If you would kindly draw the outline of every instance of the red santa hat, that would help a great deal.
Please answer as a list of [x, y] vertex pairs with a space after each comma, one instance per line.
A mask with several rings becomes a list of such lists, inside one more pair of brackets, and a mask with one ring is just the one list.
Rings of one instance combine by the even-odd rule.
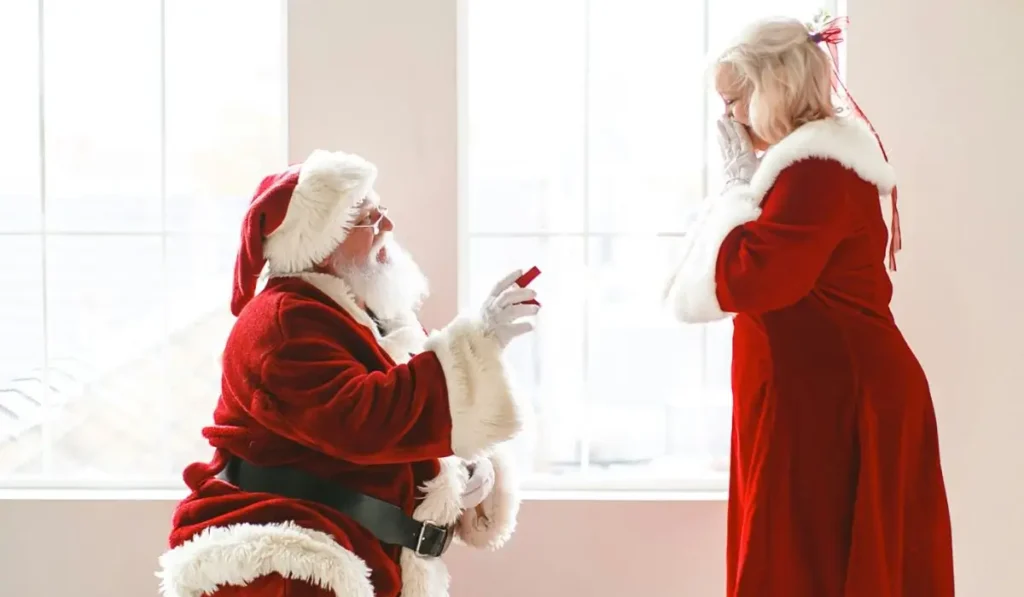
[[254, 295], [259, 276], [267, 263], [272, 274], [291, 274], [307, 271], [327, 258], [345, 238], [362, 202], [375, 184], [377, 169], [373, 164], [354, 154], [316, 150], [303, 163], [264, 178], [257, 190], [244, 219], [240, 246], [236, 260], [231, 310], [236, 317]]

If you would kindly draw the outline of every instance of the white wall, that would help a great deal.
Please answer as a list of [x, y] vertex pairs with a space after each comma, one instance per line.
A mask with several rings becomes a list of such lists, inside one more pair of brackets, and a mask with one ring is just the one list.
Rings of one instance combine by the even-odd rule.
[[[1009, 0], [981, 0], [971, 5], [950, 0], [851, 0], [853, 21], [850, 76], [855, 95], [881, 131], [900, 172], [905, 247], [897, 276], [897, 316], [929, 372], [934, 387], [953, 511], [959, 595], [974, 597], [1022, 595], [1017, 569], [1024, 556], [1024, 492], [1020, 424], [1024, 417], [1024, 369], [1016, 361], [1024, 322], [1017, 304], [1024, 289], [1016, 218], [1024, 218], [1024, 194], [1016, 187], [1024, 128], [1019, 112], [1024, 83], [1017, 61], [1024, 51], [1015, 23], [1024, 19], [1024, 4]], [[436, 299], [427, 308], [428, 323], [439, 324], [454, 312], [456, 261], [456, 9], [454, 0], [293, 0], [290, 11], [290, 155], [299, 160], [315, 145], [358, 150], [382, 165], [381, 193], [403, 226], [402, 236], [433, 278]], [[524, 505], [518, 535], [503, 553], [479, 554], [458, 549], [450, 556], [454, 597], [556, 596], [571, 592], [596, 597], [632, 595], [705, 597], [723, 594], [724, 504], [719, 501], [569, 501], [533, 500]], [[164, 547], [173, 500], [66, 499], [37, 501], [24, 497], [0, 503], [0, 595], [106, 597], [155, 595], [154, 561]]]

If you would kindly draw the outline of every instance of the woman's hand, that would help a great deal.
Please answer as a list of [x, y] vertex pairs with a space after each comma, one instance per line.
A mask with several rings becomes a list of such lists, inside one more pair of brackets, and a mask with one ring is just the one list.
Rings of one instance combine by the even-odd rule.
[[759, 165], [759, 160], [756, 155], [749, 135], [744, 125], [727, 117], [723, 117], [717, 122], [718, 140], [724, 165], [725, 185], [726, 190], [738, 184], [749, 184]]

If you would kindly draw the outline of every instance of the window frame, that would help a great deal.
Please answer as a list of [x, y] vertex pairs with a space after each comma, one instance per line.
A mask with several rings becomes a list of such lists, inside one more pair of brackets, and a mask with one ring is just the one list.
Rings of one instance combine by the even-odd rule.
[[[581, 237], [585, 240], [584, 267], [589, 267], [589, 240], [608, 234], [589, 231], [589, 186], [584, 184], [583, 233], [566, 233], [543, 231], [520, 233], [490, 233], [474, 234], [469, 230], [470, 188], [469, 182], [468, 69], [469, 37], [468, 0], [459, 0], [457, 35], [457, 115], [458, 121], [457, 154], [457, 302], [460, 310], [474, 307], [469, 302], [471, 284], [470, 277], [470, 243], [473, 238], [549, 237], [554, 238]], [[577, 473], [558, 475], [537, 474], [532, 471], [522, 476], [522, 485], [527, 492], [540, 494], [629, 495], [648, 495], [658, 499], [675, 499], [707, 496], [723, 500], [728, 490], [729, 474], [698, 477], [665, 477], [645, 475], [640, 477], [618, 478], [603, 475], [599, 477], [589, 474], [590, 433], [584, 432], [581, 438], [581, 470]], [[713, 91], [709, 87], [703, 95], [702, 123], [705, 163], [702, 172], [702, 192], [707, 196], [712, 166], [706, 157], [713, 151], [711, 111]], [[715, 0], [702, 0], [703, 24], [703, 52], [706, 57], [711, 50], [710, 4]], [[589, 81], [590, 59], [590, 5], [595, 0], [584, 0], [586, 7], [585, 39], [587, 43], [584, 82]], [[824, 0], [824, 9], [834, 16], [846, 13], [847, 0]], [[840, 76], [846, 77], [846, 43], [840, 45]], [[588, 84], [584, 102], [584, 118], [589, 127], [592, 122], [589, 109], [590, 88]], [[708, 327], [701, 325], [700, 334], [705, 356], [708, 346]], [[585, 154], [583, 178], [589, 179], [590, 163], [589, 156]], [[653, 233], [658, 237], [682, 237], [683, 233]], [[584, 346], [586, 341], [587, 320], [584, 314]], [[588, 132], [584, 132], [586, 144]], [[526, 268], [534, 264], [522, 264]]]
[[[458, 0], [456, 12], [456, 106], [458, 129], [456, 133], [456, 217], [457, 302], [459, 307], [465, 306], [468, 293], [468, 248], [469, 240], [466, 217], [468, 183], [466, 165], [466, 59], [465, 44], [467, 36], [465, 16], [469, 0]], [[13, 490], [62, 497], [87, 491], [101, 491], [122, 496], [174, 495], [175, 500], [184, 490], [176, 470], [171, 472], [171, 477], [139, 478], [130, 480], [98, 481], [76, 479], [24, 480], [13, 479], [0, 482], [0, 494]], [[702, 490], [710, 490], [716, 495], [722, 484], [702, 485], [698, 482], [630, 482], [614, 488], [603, 482], [588, 483], [586, 479], [566, 479], [566, 483], [544, 482], [544, 480], [526, 478], [527, 495], [550, 497], [556, 495], [590, 496], [597, 498], [612, 490], [617, 499], [624, 496], [641, 497], [654, 490], [663, 499], [675, 499], [683, 495], [692, 497], [701, 495]], [[289, 79], [291, 60], [288, 37], [286, 33], [282, 38], [286, 84], [282, 90], [286, 115], [291, 116], [289, 105], [295, 99], [292, 95], [296, 91]], [[282, 153], [289, 154], [295, 149], [294, 140], [296, 124], [286, 117]], [[288, 17], [290, 0], [280, 0], [283, 12], [282, 27], [288, 32]], [[846, 50], [845, 43], [841, 48], [844, 70]], [[706, 14], [706, 6], [711, 0], [703, 0]], [[845, 7], [845, 2], [840, 0], [838, 6]], [[25, 494], [15, 496], [23, 499]]]

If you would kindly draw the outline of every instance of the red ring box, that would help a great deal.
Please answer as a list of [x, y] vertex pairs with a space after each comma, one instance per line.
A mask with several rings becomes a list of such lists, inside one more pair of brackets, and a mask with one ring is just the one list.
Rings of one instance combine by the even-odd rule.
[[[534, 266], [520, 277], [514, 282], [521, 287], [527, 287], [541, 272], [538, 267]], [[522, 304], [529, 304], [540, 305], [540, 303], [533, 299], [520, 303]]]

